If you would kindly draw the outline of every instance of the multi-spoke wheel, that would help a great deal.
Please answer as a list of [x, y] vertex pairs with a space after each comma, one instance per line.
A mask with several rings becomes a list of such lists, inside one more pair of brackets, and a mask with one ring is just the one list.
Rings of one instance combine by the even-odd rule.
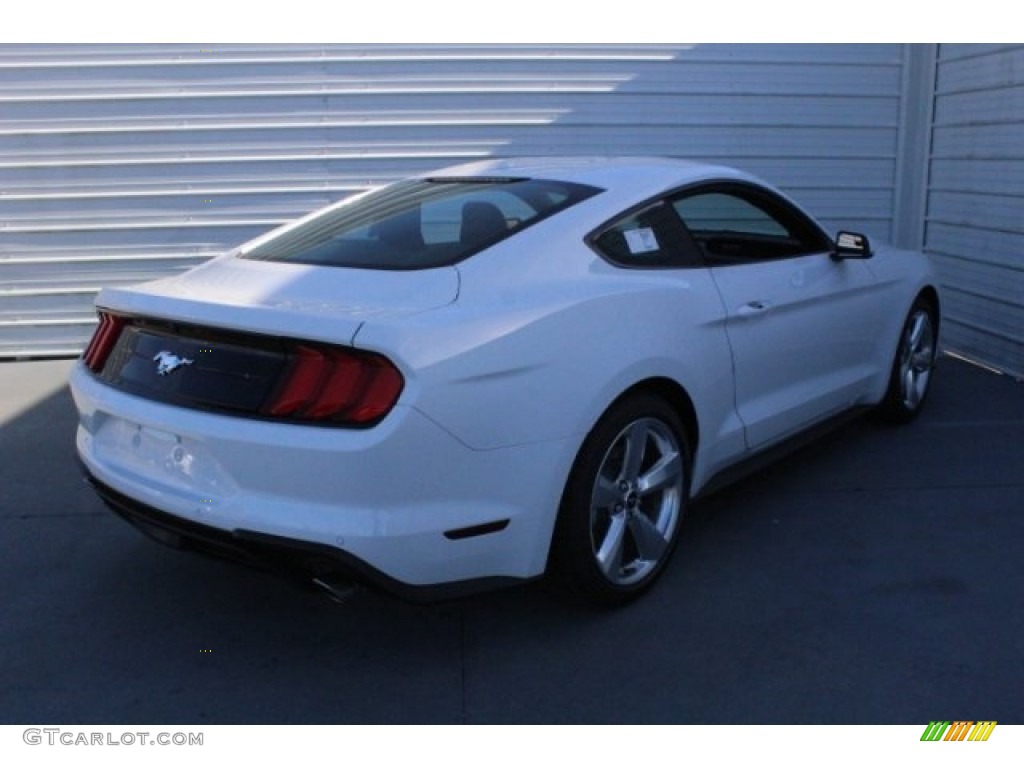
[[689, 452], [684, 431], [675, 412], [661, 399], [644, 393], [615, 404], [592, 431], [580, 451], [566, 490], [556, 532], [554, 560], [563, 577], [584, 596], [603, 602], [621, 602], [634, 597], [652, 584], [664, 567], [674, 547], [688, 494]]
[[908, 423], [918, 415], [928, 392], [937, 353], [937, 321], [935, 309], [929, 301], [919, 298], [911, 309], [904, 326], [893, 364], [888, 389], [880, 409], [883, 416], [893, 422]]

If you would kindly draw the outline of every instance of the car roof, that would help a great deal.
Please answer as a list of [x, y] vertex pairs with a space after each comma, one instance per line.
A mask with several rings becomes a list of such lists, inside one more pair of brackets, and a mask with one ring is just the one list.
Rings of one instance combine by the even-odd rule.
[[731, 180], [752, 182], [762, 186], [771, 187], [760, 179], [731, 167], [691, 160], [665, 157], [623, 157], [575, 156], [571, 157], [529, 157], [489, 159], [450, 167], [421, 175], [424, 178], [479, 177], [512, 177], [521, 176], [586, 184], [629, 194], [655, 194], [661, 191], [705, 180]]

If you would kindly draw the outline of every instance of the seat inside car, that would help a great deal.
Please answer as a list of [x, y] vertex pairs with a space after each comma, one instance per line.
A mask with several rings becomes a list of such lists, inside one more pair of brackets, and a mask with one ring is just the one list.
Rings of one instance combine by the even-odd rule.
[[503, 213], [495, 204], [482, 201], [466, 202], [462, 208], [460, 239], [461, 244], [465, 246], [475, 246], [498, 237], [509, 229]]
[[423, 248], [425, 244], [422, 232], [421, 215], [419, 207], [415, 209], [396, 215], [375, 224], [371, 230], [381, 243], [399, 250], [412, 248], [414, 249]]

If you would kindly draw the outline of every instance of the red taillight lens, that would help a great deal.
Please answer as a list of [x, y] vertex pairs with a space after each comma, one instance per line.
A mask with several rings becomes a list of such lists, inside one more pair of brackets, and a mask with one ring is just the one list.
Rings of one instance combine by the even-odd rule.
[[102, 311], [99, 314], [99, 324], [93, 336], [82, 357], [84, 364], [91, 370], [98, 373], [103, 369], [105, 363], [118, 339], [125, 324], [125, 318]]
[[388, 412], [401, 392], [404, 385], [403, 379], [399, 371], [383, 358], [378, 358], [378, 362], [370, 362], [364, 370], [366, 376], [359, 391], [359, 398], [348, 411], [352, 420], [358, 423], [372, 422]]
[[330, 367], [328, 358], [322, 353], [310, 347], [301, 346], [296, 349], [282, 387], [269, 405], [263, 409], [266, 414], [276, 416], [290, 416], [300, 411], [315, 398]]
[[276, 391], [261, 410], [265, 415], [307, 421], [333, 421], [364, 425], [377, 421], [389, 412], [397, 400], [404, 386], [403, 376], [391, 362], [379, 355], [353, 350], [302, 344], [291, 351], [291, 360]]

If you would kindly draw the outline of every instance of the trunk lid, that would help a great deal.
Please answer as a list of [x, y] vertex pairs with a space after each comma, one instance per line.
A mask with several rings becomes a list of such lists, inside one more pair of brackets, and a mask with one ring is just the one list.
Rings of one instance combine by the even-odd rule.
[[218, 258], [182, 274], [127, 288], [106, 288], [97, 296], [96, 305], [121, 313], [239, 331], [350, 345], [362, 324], [370, 320], [415, 314], [451, 304], [458, 296], [459, 276], [454, 266], [412, 271], [369, 270], [244, 260], [229, 255]]

